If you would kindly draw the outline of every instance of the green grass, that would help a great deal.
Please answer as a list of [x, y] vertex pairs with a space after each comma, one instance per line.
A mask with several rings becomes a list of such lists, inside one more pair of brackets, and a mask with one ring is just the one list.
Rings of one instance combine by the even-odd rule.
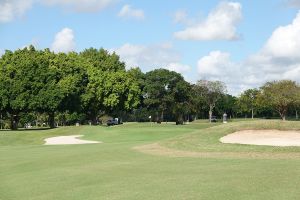
[[[138, 199], [198, 199], [229, 199], [233, 200], [248, 199], [300, 199], [300, 160], [291, 158], [287, 159], [265, 159], [237, 158], [175, 158], [149, 155], [133, 150], [134, 146], [157, 142], [164, 146], [188, 151], [245, 152], [269, 152], [270, 154], [278, 152], [300, 152], [300, 148], [285, 148], [259, 147], [247, 145], [226, 145], [218, 142], [219, 137], [236, 130], [253, 128], [300, 129], [300, 122], [254, 121], [233, 122], [225, 125], [217, 123], [211, 125], [203, 121], [182, 126], [171, 124], [130, 123], [114, 127], [94, 127], [88, 126], [59, 128], [50, 130], [32, 131], [0, 131], [0, 200], [61, 200]], [[83, 134], [85, 139], [102, 141], [102, 144], [51, 146], [42, 145], [45, 138], [53, 136]]]
[[300, 152], [300, 147], [281, 147], [261, 146], [249, 145], [227, 144], [223, 144], [219, 142], [219, 139], [224, 136], [239, 130], [257, 130], [266, 129], [289, 130], [300, 130], [300, 123], [293, 121], [267, 120], [248, 120], [246, 121], [242, 121], [234, 122], [226, 124], [197, 131], [193, 133], [187, 134], [169, 139], [161, 142], [162, 145], [172, 148], [188, 151], [211, 152], [272, 152], [276, 153], [293, 152]]

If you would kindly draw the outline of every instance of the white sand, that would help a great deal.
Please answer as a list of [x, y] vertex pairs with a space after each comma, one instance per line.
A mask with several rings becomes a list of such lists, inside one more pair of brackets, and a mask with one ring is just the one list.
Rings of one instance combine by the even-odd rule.
[[223, 143], [248, 144], [253, 145], [258, 145], [279, 146], [300, 146], [300, 132], [298, 131], [290, 131], [268, 130], [245, 130], [243, 131], [239, 131], [228, 135], [221, 138], [220, 141]]
[[78, 139], [78, 137], [82, 137], [84, 135], [73, 135], [69, 136], [63, 136], [53, 137], [45, 139], [45, 145], [58, 145], [75, 144], [91, 144], [100, 143], [102, 142], [96, 141], [91, 141]]

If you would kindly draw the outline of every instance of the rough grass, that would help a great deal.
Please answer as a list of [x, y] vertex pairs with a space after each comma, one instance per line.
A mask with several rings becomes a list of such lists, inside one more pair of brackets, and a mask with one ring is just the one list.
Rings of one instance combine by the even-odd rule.
[[[68, 200], [131, 199], [135, 200], [146, 199], [191, 199], [202, 200], [229, 199], [233, 200], [250, 199], [270, 199], [274, 200], [291, 199], [300, 199], [299, 187], [300, 183], [300, 160], [291, 158], [282, 159], [230, 158], [214, 158], [154, 156], [133, 150], [134, 147], [159, 142], [179, 149], [183, 148], [193, 151], [203, 150], [197, 144], [208, 145], [203, 149], [219, 151], [223, 151], [223, 148], [238, 152], [245, 151], [255, 151], [259, 152], [265, 150], [252, 147], [243, 148], [238, 145], [226, 147], [218, 143], [218, 137], [241, 127], [243, 122], [225, 125], [214, 124], [215, 128], [206, 123], [198, 123], [182, 126], [176, 126], [172, 124], [153, 125], [132, 123], [114, 127], [70, 127], [39, 131], [0, 131], [0, 200]], [[61, 135], [72, 135], [74, 134], [84, 134], [84, 139], [103, 141], [102, 144], [47, 146], [42, 145], [44, 138]], [[275, 122], [271, 126], [268, 121], [262, 126], [266, 128], [291, 128], [298, 129], [298, 124], [282, 125]], [[296, 152], [297, 149], [290, 148], [279, 151]], [[180, 144], [180, 140], [184, 140], [182, 148]], [[253, 128], [253, 124], [247, 127]]]

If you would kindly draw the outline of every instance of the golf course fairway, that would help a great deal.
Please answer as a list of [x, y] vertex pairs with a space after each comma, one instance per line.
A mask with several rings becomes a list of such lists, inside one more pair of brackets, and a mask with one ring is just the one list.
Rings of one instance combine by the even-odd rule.
[[[300, 199], [300, 147], [280, 147], [234, 144], [224, 144], [220, 142], [220, 138], [231, 133], [242, 130], [300, 130], [300, 122], [269, 120], [255, 120], [253, 121], [234, 121], [227, 124], [216, 123], [210, 124], [205, 121], [198, 121], [182, 126], [177, 126], [172, 123], [153, 124], [147, 123], [127, 123], [115, 127], [95, 126], [63, 127], [53, 129], [37, 130], [0, 131], [0, 200], [108, 200], [127, 199], [132, 200], [165, 199], [180, 200], [184, 199], [207, 200], [225, 199], [236, 200], [263, 200], [267, 199], [278, 200], [295, 200]], [[55, 145], [44, 145], [46, 138], [72, 135], [83, 135], [80, 139], [100, 142], [93, 144]]]

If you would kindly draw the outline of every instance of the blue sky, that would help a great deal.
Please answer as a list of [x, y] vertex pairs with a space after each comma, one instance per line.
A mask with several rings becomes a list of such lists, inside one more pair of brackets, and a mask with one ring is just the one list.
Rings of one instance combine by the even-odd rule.
[[219, 80], [225, 82], [228, 87], [228, 92], [235, 95], [248, 88], [261, 86], [265, 81], [284, 79], [300, 80], [300, 56], [295, 51], [300, 49], [300, 40], [296, 38], [298, 32], [300, 36], [300, 16], [298, 12], [300, 8], [300, 0], [257, 0], [245, 1], [191, 0], [187, 1], [177, 0], [154, 0], [148, 1], [126, 0], [0, 0], [0, 54], [6, 49], [14, 50], [33, 44], [38, 48], [50, 48], [55, 52], [81, 51], [86, 48], [93, 47], [98, 48], [102, 47], [111, 51], [116, 51], [127, 64], [128, 68], [138, 66], [145, 72], [157, 68], [166, 68], [182, 73], [187, 81], [194, 82], [200, 79]]

